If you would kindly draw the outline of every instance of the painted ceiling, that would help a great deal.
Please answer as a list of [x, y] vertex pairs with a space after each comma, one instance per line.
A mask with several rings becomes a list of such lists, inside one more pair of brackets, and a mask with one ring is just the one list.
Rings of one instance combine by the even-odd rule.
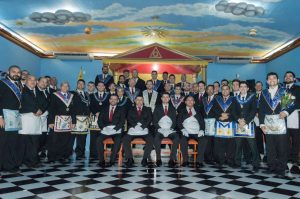
[[99, 1], [83, 0], [58, 0], [52, 1], [30, 0], [0, 0], [0, 23], [12, 30], [40, 48], [47, 52], [79, 52], [98, 53], [113, 55], [156, 42], [171, 48], [196, 56], [242, 56], [261, 57], [276, 48], [291, 40], [299, 37], [300, 29], [300, 0], [294, 0], [180, 0], [103, 0]]

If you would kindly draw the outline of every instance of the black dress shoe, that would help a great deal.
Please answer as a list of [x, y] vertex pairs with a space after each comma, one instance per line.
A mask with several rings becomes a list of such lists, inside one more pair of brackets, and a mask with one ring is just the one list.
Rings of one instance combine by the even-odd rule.
[[133, 159], [128, 159], [126, 163], [125, 164], [127, 168], [128, 168], [132, 167], [134, 163]]
[[176, 167], [176, 162], [174, 160], [170, 159], [168, 163], [168, 165], [171, 169], [172, 168]]
[[253, 167], [252, 171], [256, 173], [257, 172], [259, 171], [259, 167], [257, 166], [253, 166]]
[[104, 168], [106, 167], [105, 161], [100, 161], [98, 164], [99, 167]]
[[284, 178], [283, 179], [287, 176], [285, 176], [285, 171], [277, 171], [275, 172], [276, 176], [276, 177], [280, 178]]
[[197, 162], [196, 162], [195, 166], [197, 167], [195, 168], [200, 168], [204, 166], [203, 163]]
[[300, 170], [298, 165], [293, 165], [290, 170], [291, 173], [296, 174], [300, 174]]
[[183, 162], [182, 165], [182, 167], [188, 167], [189, 166], [189, 162]]
[[156, 162], [156, 166], [158, 167], [162, 166], [162, 162], [161, 159], [158, 159]]
[[142, 159], [141, 164], [143, 167], [149, 166], [148, 165], [147, 159]]

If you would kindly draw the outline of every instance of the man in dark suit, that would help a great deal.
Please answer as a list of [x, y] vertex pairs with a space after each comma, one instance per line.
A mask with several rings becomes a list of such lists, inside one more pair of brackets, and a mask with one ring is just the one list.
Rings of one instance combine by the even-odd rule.
[[125, 89], [125, 93], [131, 104], [131, 106], [134, 106], [135, 100], [136, 97], [142, 94], [141, 92], [143, 92], [138, 88], [136, 86], [136, 82], [132, 77], [129, 81], [129, 87]]
[[127, 87], [128, 87], [128, 80], [126, 84], [125, 80], [125, 76], [124, 75], [120, 75], [119, 78], [117, 85], [117, 87], [120, 87], [124, 89]]
[[[75, 109], [74, 113], [81, 119], [88, 119], [88, 118], [90, 114], [90, 107], [89, 109], [90, 102], [90, 98], [89, 94], [85, 91], [85, 82], [82, 78], [77, 81], [77, 89], [73, 92], [74, 96], [74, 101], [76, 109]], [[77, 160], [85, 157], [85, 151], [87, 132], [73, 132], [75, 133], [74, 140], [76, 139], [76, 145], [75, 150]]]
[[97, 75], [95, 79], [95, 85], [98, 85], [98, 81], [99, 83], [100, 81], [104, 83], [106, 88], [107, 89], [108, 89], [109, 85], [114, 82], [114, 79], [112, 75], [108, 74], [109, 70], [109, 67], [107, 65], [103, 65], [102, 70], [102, 74]]
[[217, 81], [216, 81], [213, 83], [214, 87], [214, 95], [217, 96], [218, 95], [222, 95], [220, 91], [220, 83]]
[[[266, 135], [267, 161], [270, 173], [274, 173], [281, 177], [285, 177], [285, 170], [287, 165], [288, 155], [288, 137], [286, 133], [285, 123], [284, 119], [294, 111], [294, 106], [283, 107], [281, 101], [282, 97], [286, 94], [285, 88], [280, 87], [278, 84], [279, 82], [277, 73], [271, 72], [267, 74], [267, 81], [269, 88], [262, 91], [262, 95], [259, 104], [259, 116], [260, 124], [261, 128]], [[274, 131], [272, 126], [266, 126], [265, 123], [271, 119], [265, 120], [266, 117], [270, 118], [275, 116], [273, 115], [277, 115], [277, 121], [274, 121], [273, 124], [280, 124], [280, 122], [284, 123], [283, 126], [277, 127], [279, 132], [272, 132]]]
[[131, 104], [128, 98], [126, 98], [128, 97], [124, 95], [125, 93], [124, 88], [118, 87], [117, 90], [117, 95], [119, 99], [117, 106], [118, 104], [118, 106], [123, 108], [125, 112], [126, 116], [128, 111], [131, 107]]
[[[242, 153], [250, 153], [252, 158], [251, 157], [252, 161], [253, 171], [258, 171], [259, 163], [259, 156], [256, 143], [254, 136], [254, 123], [253, 121], [256, 114], [257, 107], [255, 94], [252, 94], [248, 93], [249, 89], [247, 82], [243, 81], [241, 81], [239, 87], [240, 93], [239, 95], [235, 97], [237, 101], [238, 107], [237, 105], [238, 124], [237, 124], [239, 129], [247, 128], [248, 129], [252, 131], [253, 131], [253, 137], [244, 138], [240, 137], [235, 138], [236, 142], [235, 165], [235, 166], [240, 167], [241, 163]], [[249, 147], [249, 152], [245, 152], [243, 147], [242, 147], [245, 142], [246, 142]]]
[[[109, 104], [109, 100], [108, 95], [105, 91], [105, 85], [104, 83], [100, 81], [97, 85], [97, 92], [94, 93], [90, 95], [90, 110], [93, 116], [93, 118], [98, 118], [100, 113], [101, 112], [103, 107]], [[97, 152], [96, 145], [96, 141], [99, 134], [99, 131], [97, 130], [90, 130], [90, 158], [92, 158], [93, 159], [98, 157]]]
[[56, 93], [56, 88], [52, 88], [54, 87], [49, 83], [52, 81], [50, 76], [45, 76], [45, 77], [47, 80], [47, 89], [46, 90], [48, 95], [50, 95], [54, 93], [55, 91]]
[[177, 150], [179, 142], [179, 134], [175, 131], [176, 127], [176, 110], [173, 106], [169, 105], [170, 97], [169, 93], [163, 93], [161, 98], [162, 102], [162, 104], [156, 106], [153, 115], [153, 123], [155, 130], [154, 144], [156, 152], [156, 156], [157, 158], [156, 163], [157, 167], [162, 165], [161, 156], [161, 141], [162, 141], [164, 137], [171, 139], [173, 143], [172, 146], [171, 150], [170, 159], [168, 163], [169, 167], [174, 167], [176, 164], [176, 160]]
[[41, 117], [42, 127], [42, 135], [40, 136], [39, 145], [39, 150], [38, 150], [40, 158], [45, 158], [46, 156], [46, 148], [48, 133], [48, 125], [47, 121], [48, 115], [48, 108], [50, 100], [50, 95], [47, 91], [46, 89], [47, 87], [47, 79], [44, 77], [40, 77], [37, 82], [36, 91], [36, 95], [37, 93], [39, 103], [41, 107], [41, 109], [43, 113], [40, 117]]
[[124, 82], [127, 88], [128, 86], [128, 82], [130, 78], [130, 71], [128, 69], [124, 69], [126, 70], [123, 70], [123, 75], [125, 80], [124, 81]]
[[206, 92], [205, 91], [205, 87], [206, 85], [204, 81], [199, 81], [198, 84], [198, 88], [199, 92], [195, 95], [194, 96], [195, 102], [195, 106], [198, 108], [202, 109], [203, 104], [202, 102], [203, 98], [207, 96]]
[[177, 85], [175, 86], [174, 95], [171, 95], [171, 97], [170, 104], [175, 108], [177, 113], [185, 107], [184, 99], [185, 97], [181, 94], [182, 92], [180, 85]]
[[[141, 92], [145, 90], [146, 89], [145, 82], [145, 81], [140, 78], [139, 79], [138, 72], [135, 68], [132, 72], [132, 79], [136, 80], [135, 81], [135, 87], [139, 89]], [[128, 79], [128, 85], [129, 87], [129, 83], [130, 79]]]
[[169, 83], [168, 76], [168, 72], [164, 71], [162, 75], [162, 80], [163, 86], [167, 83]]
[[[227, 131], [233, 132], [233, 122], [237, 121], [238, 118], [236, 113], [236, 109], [237, 103], [234, 97], [230, 96], [230, 89], [228, 85], [223, 85], [222, 88], [222, 96], [216, 96], [213, 106], [213, 110], [218, 126], [218, 122], [226, 122], [227, 125], [231, 125], [228, 127], [219, 127], [222, 129], [227, 132], [229, 132]], [[234, 167], [235, 147], [235, 139], [233, 138], [233, 134], [231, 135], [221, 135], [222, 137], [218, 136], [214, 138], [214, 149], [216, 160], [219, 165], [219, 167], [223, 167], [222, 166], [225, 162], [226, 161], [229, 166]], [[223, 129], [226, 128], [225, 130]], [[227, 136], [225, 137], [222, 136]]]
[[5, 129], [5, 123], [14, 122], [16, 121], [9, 121], [4, 115], [4, 111], [19, 111], [21, 103], [21, 84], [20, 86], [21, 71], [18, 66], [14, 65], [8, 68], [8, 73], [5, 79], [0, 80], [0, 171], [2, 170], [14, 172], [18, 171], [20, 165], [22, 161], [21, 154], [22, 153], [19, 149], [20, 141], [20, 137], [17, 130], [12, 130]]
[[159, 93], [163, 92], [164, 87], [162, 86], [164, 86], [162, 82], [163, 81], [156, 79], [158, 78], [158, 74], [157, 71], [153, 70], [151, 73], [151, 80], [153, 84], [153, 90], [154, 90]]
[[21, 101], [21, 107], [20, 111], [22, 120], [23, 128], [19, 132], [21, 135], [22, 143], [21, 148], [23, 147], [25, 148], [18, 150], [23, 150], [23, 163], [29, 168], [33, 167], [37, 167], [39, 162], [38, 157], [39, 140], [42, 133], [40, 126], [41, 125], [39, 117], [43, 114], [41, 104], [40, 106], [38, 98], [41, 95], [37, 95], [36, 86], [36, 79], [33, 75], [28, 75], [24, 86]]
[[291, 95], [295, 97], [294, 101], [295, 105], [295, 110], [292, 114], [287, 117], [287, 130], [288, 140], [290, 140], [289, 149], [289, 157], [288, 155], [289, 161], [294, 164], [293, 165], [291, 169], [291, 172], [296, 174], [300, 174], [299, 163], [300, 140], [300, 122], [299, 124], [300, 118], [300, 86], [296, 85], [295, 82], [295, 74], [291, 71], [287, 71], [285, 74], [285, 84], [286, 92], [291, 94]]
[[142, 96], [137, 96], [135, 100], [135, 106], [131, 108], [128, 112], [127, 120], [128, 124], [128, 129], [129, 129], [126, 135], [124, 135], [123, 140], [123, 147], [126, 159], [127, 159], [126, 166], [131, 168], [133, 164], [134, 164], [131, 145], [131, 141], [135, 138], [141, 138], [145, 140], [146, 144], [144, 149], [144, 153], [142, 161], [142, 166], [147, 166], [148, 163], [147, 160], [150, 156], [151, 151], [153, 147], [153, 137], [151, 133], [149, 131], [150, 124], [152, 120], [152, 113], [151, 108], [143, 106], [144, 100]]
[[181, 74], [181, 81], [178, 83], [176, 84], [178, 85], [183, 89], [185, 85], [186, 81], [187, 83], [186, 78], [186, 74]]
[[178, 113], [177, 122], [178, 129], [182, 132], [182, 136], [180, 141], [182, 154], [183, 158], [183, 162], [182, 166], [184, 167], [189, 165], [188, 158], [188, 140], [193, 139], [194, 139], [198, 142], [197, 149], [197, 154], [196, 167], [199, 168], [203, 166], [204, 157], [204, 153], [206, 145], [206, 140], [204, 137], [204, 133], [205, 127], [204, 120], [200, 111], [200, 110], [194, 107], [195, 103], [195, 101], [193, 97], [192, 96], [188, 96], [185, 100], [186, 107], [180, 112]]
[[125, 122], [125, 113], [123, 108], [119, 106], [117, 106], [118, 102], [118, 96], [116, 95], [111, 95], [109, 101], [109, 106], [105, 106], [99, 116], [98, 123], [100, 130], [101, 128], [100, 134], [97, 139], [97, 148], [99, 160], [99, 165], [100, 167], [104, 167], [106, 166], [104, 158], [104, 146], [103, 141], [108, 138], [112, 138], [114, 143], [113, 145], [109, 166], [110, 166], [114, 165], [116, 158], [118, 152], [120, 148], [121, 142], [122, 133]]

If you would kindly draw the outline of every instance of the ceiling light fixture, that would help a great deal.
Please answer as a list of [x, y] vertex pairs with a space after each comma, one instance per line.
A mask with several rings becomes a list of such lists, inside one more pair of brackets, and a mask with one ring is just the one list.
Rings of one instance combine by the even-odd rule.
[[[160, 26], [145, 26], [141, 31], [144, 36], [148, 37], [152, 37], [152, 38], [156, 37], [158, 38], [162, 38], [166, 37], [167, 33], [167, 30]], [[152, 16], [151, 18], [154, 22], [158, 20], [159, 18], [159, 16]]]

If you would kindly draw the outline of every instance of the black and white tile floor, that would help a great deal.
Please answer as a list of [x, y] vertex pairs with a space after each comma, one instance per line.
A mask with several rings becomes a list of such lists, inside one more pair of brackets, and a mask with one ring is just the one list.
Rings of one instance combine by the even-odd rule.
[[195, 198], [233, 198], [237, 199], [260, 198], [282, 199], [287, 198], [300, 198], [300, 176], [287, 174], [294, 178], [288, 179], [278, 178], [271, 174], [264, 173], [262, 168], [258, 173], [252, 173], [251, 168], [246, 166], [241, 169], [234, 169], [226, 167], [220, 169], [214, 166], [208, 165], [201, 169], [189, 168], [183, 168], [169, 169], [165, 163], [163, 167], [157, 168], [144, 168], [138, 165], [135, 167], [128, 169], [116, 166], [109, 168], [102, 169], [97, 166], [97, 161], [79, 160], [73, 160], [69, 163], [60, 163], [50, 164], [44, 163], [40, 168], [34, 169], [21, 168], [21, 172], [16, 174], [5, 173], [0, 181], [0, 198], [6, 199], [27, 198], [75, 198], [89, 199], [92, 198], [110, 198], [114, 199], [151, 198], [167, 199], [178, 198], [186, 199]]

